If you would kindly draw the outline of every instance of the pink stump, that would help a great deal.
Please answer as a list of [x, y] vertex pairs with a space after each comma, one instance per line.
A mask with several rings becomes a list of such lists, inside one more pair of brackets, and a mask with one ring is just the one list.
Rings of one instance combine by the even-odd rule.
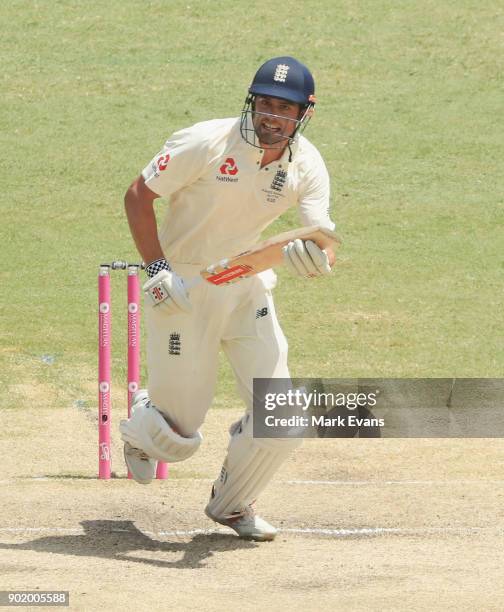
[[98, 358], [99, 364], [99, 396], [98, 400], [99, 408], [98, 422], [99, 434], [99, 479], [109, 479], [111, 475], [111, 450], [110, 446], [111, 434], [111, 397], [110, 393], [111, 373], [111, 314], [109, 266], [100, 266], [98, 282], [99, 304], [99, 354]]
[[[131, 418], [132, 397], [138, 391], [140, 378], [140, 312], [139, 305], [140, 293], [138, 273], [138, 266], [128, 266], [127, 294], [128, 302], [128, 364], [127, 377], [128, 399], [128, 418]], [[128, 478], [131, 479], [131, 474], [128, 470]]]
[[128, 285], [127, 289], [128, 297], [128, 380], [128, 418], [131, 417], [132, 396], [138, 391], [140, 378], [140, 310], [139, 306], [140, 294], [138, 271], [138, 266], [128, 266]]
[[[128, 267], [128, 417], [131, 416], [132, 397], [139, 388], [140, 380], [140, 295], [139, 266], [132, 265]], [[159, 479], [166, 479], [168, 475], [168, 467], [166, 463], [162, 462], [158, 462], [156, 477]], [[132, 475], [128, 472], [128, 479]]]
[[159, 460], [157, 467], [156, 478], [159, 479], [167, 479], [168, 477], [168, 464], [164, 462], [160, 461]]

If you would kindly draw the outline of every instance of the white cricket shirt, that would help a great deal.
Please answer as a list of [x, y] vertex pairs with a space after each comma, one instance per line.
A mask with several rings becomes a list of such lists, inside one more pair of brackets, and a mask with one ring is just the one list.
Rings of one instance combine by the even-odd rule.
[[291, 147], [293, 155], [290, 163], [288, 147], [281, 159], [261, 168], [262, 151], [245, 142], [240, 133], [240, 119], [230, 118], [202, 122], [174, 133], [142, 172], [146, 184], [153, 192], [169, 200], [167, 212], [159, 231], [160, 242], [168, 261], [207, 265], [244, 251], [259, 241], [263, 230], [290, 207], [298, 207], [301, 226], [317, 225], [335, 229], [328, 212], [330, 191], [328, 172], [321, 156], [315, 147], [302, 135]]

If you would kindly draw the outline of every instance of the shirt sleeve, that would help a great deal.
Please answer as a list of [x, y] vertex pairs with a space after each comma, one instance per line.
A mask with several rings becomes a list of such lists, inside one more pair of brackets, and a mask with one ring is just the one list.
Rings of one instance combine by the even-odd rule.
[[298, 207], [299, 215], [302, 225], [306, 226], [317, 225], [331, 230], [335, 230], [335, 224], [331, 219], [329, 214], [330, 200], [330, 181], [328, 171], [322, 158], [319, 155], [311, 159], [310, 167], [307, 171], [303, 181], [304, 184], [299, 196]]
[[207, 149], [204, 138], [198, 132], [197, 126], [193, 126], [174, 133], [165, 143], [161, 151], [157, 153], [147, 166], [143, 169], [142, 174], [146, 184], [151, 190], [160, 196], [166, 197], [197, 180], [204, 170], [207, 162]]

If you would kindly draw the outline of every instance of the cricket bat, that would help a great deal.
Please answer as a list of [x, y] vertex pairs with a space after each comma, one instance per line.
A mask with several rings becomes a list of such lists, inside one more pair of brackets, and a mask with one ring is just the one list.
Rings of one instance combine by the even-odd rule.
[[185, 286], [189, 290], [201, 282], [205, 281], [217, 286], [228, 285], [257, 274], [265, 270], [279, 266], [283, 263], [283, 257], [282, 248], [290, 242], [298, 238], [304, 241], [311, 240], [322, 250], [341, 243], [333, 231], [317, 226], [310, 226], [293, 230], [276, 235], [237, 255], [211, 265], [200, 271], [200, 276], [184, 279]]

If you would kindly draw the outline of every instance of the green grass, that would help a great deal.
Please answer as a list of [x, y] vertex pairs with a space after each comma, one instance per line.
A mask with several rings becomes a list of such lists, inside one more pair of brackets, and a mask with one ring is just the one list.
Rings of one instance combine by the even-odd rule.
[[[135, 2], [131, 0], [80, 3], [68, 1], [3, 1], [0, 8], [1, 89], [2, 251], [2, 379], [5, 403], [10, 406], [20, 384], [46, 384], [58, 389], [61, 403], [83, 398], [92, 405], [96, 349], [96, 277], [98, 261], [118, 256], [136, 259], [122, 207], [123, 191], [173, 130], [203, 119], [238, 115], [253, 71], [266, 58], [285, 53], [296, 55], [314, 70], [319, 104], [307, 134], [325, 157], [332, 179], [333, 216], [344, 241], [339, 266], [332, 278], [310, 282], [293, 279], [282, 269], [275, 300], [290, 345], [292, 373], [299, 376], [503, 376], [502, 309], [504, 194], [502, 104], [504, 8], [491, 1], [360, 2], [311, 0], [284, 8], [265, 2]], [[237, 403], [229, 368], [224, 365], [216, 401], [220, 406]], [[116, 321], [115, 376], [123, 376], [124, 317]], [[270, 234], [298, 224], [293, 212], [272, 226]], [[122, 276], [113, 279], [118, 311], [123, 297]], [[56, 356], [53, 365], [44, 363], [42, 355]]]

